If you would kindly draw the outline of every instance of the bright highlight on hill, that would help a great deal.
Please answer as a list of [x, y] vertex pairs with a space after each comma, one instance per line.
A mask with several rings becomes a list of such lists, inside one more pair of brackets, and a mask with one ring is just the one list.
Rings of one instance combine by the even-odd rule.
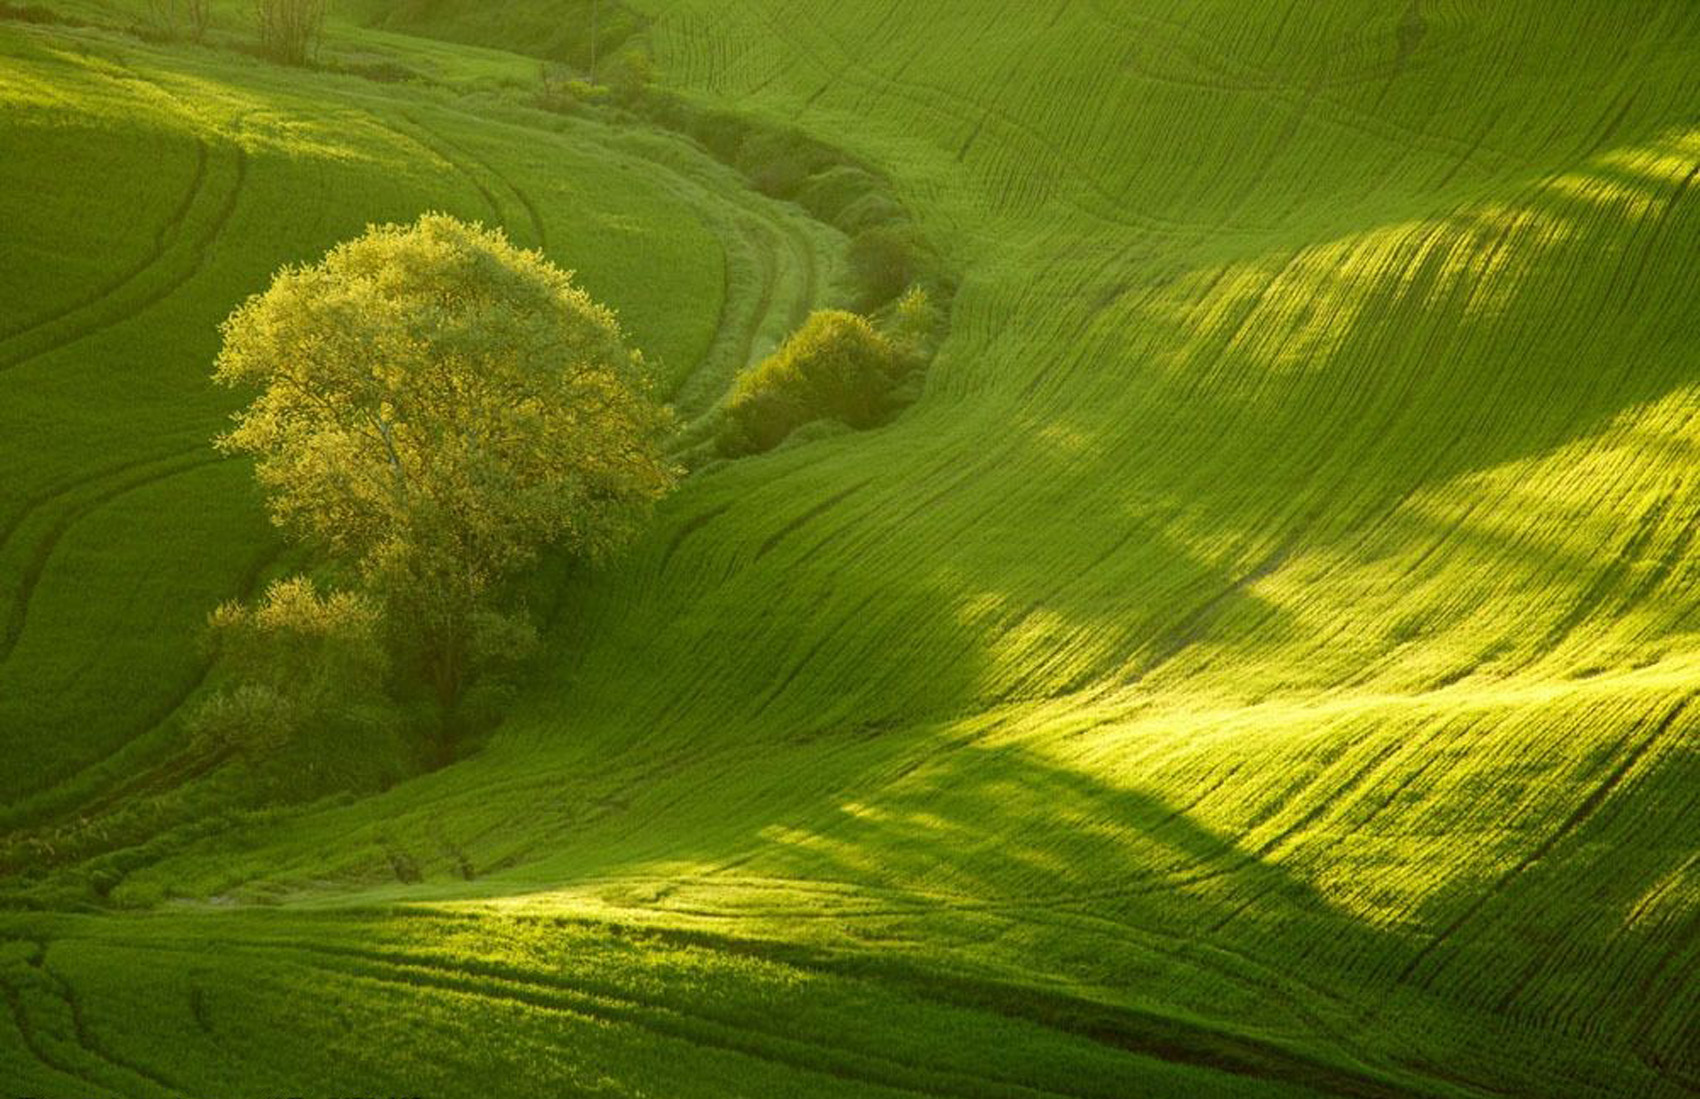
[[[0, 1093], [24, 1095], [1307, 1096], [1689, 1096], [1700, 1079], [1700, 8], [1673, 0], [1417, 3], [1131, 0], [1015, 4], [664, 0], [333, 4], [313, 66], [291, 69], [254, 56], [249, 5], [214, 3], [203, 42], [139, 1], [61, 0], [0, 10]], [[249, 464], [210, 447], [248, 397], [208, 384], [222, 318], [284, 265], [314, 262], [336, 243], [434, 209], [503, 229], [613, 308], [680, 418], [671, 452], [690, 472], [637, 542], [603, 565], [547, 560], [519, 591], [542, 645], [495, 731], [451, 764], [305, 802], [256, 786], [239, 758], [198, 749], [187, 719], [221, 684], [199, 641], [210, 609], [321, 565], [271, 529]], [[856, 308], [894, 332], [893, 282], [932, 282], [942, 312], [906, 391], [863, 424], [812, 416], [759, 455], [715, 445], [737, 387], [818, 310]]]

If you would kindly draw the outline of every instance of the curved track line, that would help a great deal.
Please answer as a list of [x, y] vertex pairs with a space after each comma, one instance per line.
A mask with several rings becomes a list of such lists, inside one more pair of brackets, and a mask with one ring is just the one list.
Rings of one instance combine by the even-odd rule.
[[135, 302], [122, 308], [121, 312], [103, 321], [53, 338], [46, 345], [0, 360], [0, 374], [24, 363], [61, 350], [133, 319], [171, 295], [203, 271], [209, 250], [233, 215], [245, 183], [248, 164], [247, 155], [239, 143], [231, 142], [230, 146], [235, 154], [235, 174], [230, 189], [207, 231], [191, 243], [193, 261], [183, 272], [168, 279]]
[[[60, 1058], [46, 1049], [29, 1018], [20, 990], [0, 973], [0, 995], [8, 1004], [16, 1027], [27, 1051], [38, 1063], [65, 1077], [76, 1080], [94, 1089], [97, 1094], [111, 1091], [109, 1086], [82, 1067]], [[34, 943], [38, 951], [28, 964], [38, 968], [41, 964], [40, 943]]]
[[175, 209], [156, 231], [152, 251], [116, 278], [82, 296], [20, 327], [0, 334], [0, 347], [100, 302], [133, 281], [161, 259], [184, 222], [204, 186], [210, 151], [205, 140], [195, 137], [197, 162], [189, 187]]
[[443, 162], [469, 182], [481, 197], [497, 226], [505, 228], [507, 216], [498, 199], [481, 178], [453, 155], [438, 136], [409, 113], [403, 112], [401, 116], [406, 126], [405, 130], [390, 124], [371, 112], [367, 112], [376, 124], [424, 149], [433, 157]]
[[[526, 192], [516, 184], [511, 176], [501, 171], [461, 143], [446, 137], [439, 131], [431, 130], [412, 116], [407, 116], [414, 126], [429, 134], [449, 149], [453, 150], [481, 168], [512, 194], [524, 210], [531, 225], [537, 249], [547, 252], [549, 247], [546, 226], [535, 203]], [[464, 167], [457, 164], [458, 170], [470, 175]]]
[[[1587, 822], [1687, 709], [1700, 695], [1699, 691], [1680, 699], [1655, 725], [1652, 731], [1624, 755], [1610, 773], [1588, 793], [1565, 820], [1513, 867], [1480, 893], [1417, 952], [1396, 976], [1396, 983], [1408, 983], [1423, 963], [1479, 914], [1485, 906], [1500, 895], [1533, 866], [1545, 859], [1560, 842]], [[1425, 989], [1429, 987], [1438, 969], [1418, 983]]]
[[[133, 800], [164, 792], [210, 772], [227, 759], [226, 753], [198, 754], [188, 748], [104, 787], [97, 784], [87, 799], [54, 805], [53, 793], [156, 731], [180, 711], [208, 681], [215, 662], [203, 659], [198, 671], [135, 723], [135, 732], [123, 736], [109, 752], [57, 780], [53, 786], [43, 791], [20, 809], [28, 810], [10, 826], [0, 822], [0, 832], [9, 832], [4, 841], [9, 846], [59, 830], [62, 835], [66, 816], [76, 815], [76, 828], [85, 829], [96, 825], [107, 811]], [[251, 596], [260, 576], [283, 555], [281, 545], [277, 551], [258, 559], [242, 580], [235, 597], [244, 600]]]
[[[690, 932], [659, 933], [684, 945], [732, 955], [762, 958], [780, 965], [840, 978], [872, 980], [880, 986], [903, 990], [929, 1003], [1029, 1022], [1133, 1054], [1233, 1075], [1275, 1079], [1324, 1087], [1331, 1093], [1361, 1099], [1389, 1099], [1432, 1094], [1317, 1060], [1270, 1042], [1151, 1013], [1123, 1009], [1070, 995], [897, 966], [889, 973], [862, 973], [853, 962], [843, 962], [808, 948]], [[501, 982], [536, 990], [611, 1001], [641, 1017], [628, 1020], [642, 1027], [645, 1009], [719, 1028], [729, 1024], [621, 990], [581, 987], [555, 974], [535, 975], [496, 965], [486, 974], [451, 961], [351, 947], [324, 948], [303, 944], [297, 949], [343, 957], [364, 958], [378, 965], [435, 972], [446, 988], [478, 993], [466, 983]], [[921, 1094], [974, 1097], [986, 1095], [974, 1085], [1040, 1095], [1068, 1095], [1005, 1079], [967, 1077], [958, 1071], [934, 1069], [768, 1031], [778, 1041], [854, 1058], [869, 1067], [923, 1072], [936, 1078]], [[914, 1091], [916, 1084], [897, 1078], [893, 1083], [859, 1074], [846, 1077]], [[750, 1028], [741, 1021], [731, 1030], [734, 1042]], [[794, 1058], [765, 1058], [791, 1066]], [[804, 1061], [800, 1066], [821, 1072], [821, 1067]]]
[[192, 447], [108, 466], [67, 481], [61, 481], [49, 491], [38, 493], [24, 500], [22, 508], [0, 528], [0, 549], [4, 548], [19, 529], [41, 508], [90, 484], [145, 467], [187, 457], [191, 454], [205, 451], [204, 445]]
[[175, 465], [167, 469], [125, 482], [93, 496], [65, 514], [49, 530], [26, 563], [21, 576], [17, 596], [4, 624], [0, 626], [0, 667], [4, 666], [13, 654], [26, 626], [28, 609], [35, 590], [58, 544], [69, 531], [88, 515], [118, 498], [176, 476], [224, 461], [222, 457], [216, 455]]
[[145, 1081], [156, 1088], [168, 1099], [185, 1094], [186, 1089], [159, 1075], [105, 1049], [90, 1032], [83, 1014], [81, 1003], [70, 983], [45, 962], [45, 948], [39, 969], [55, 986], [56, 993], [66, 1004], [71, 1018], [73, 1033], [78, 1044], [91, 1058]]

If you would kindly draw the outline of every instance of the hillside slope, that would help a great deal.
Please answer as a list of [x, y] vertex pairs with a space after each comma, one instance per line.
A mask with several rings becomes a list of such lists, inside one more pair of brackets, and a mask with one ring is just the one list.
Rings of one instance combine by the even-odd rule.
[[694, 476], [625, 561], [570, 584], [551, 632], [550, 666], [484, 754], [371, 799], [247, 825], [129, 870], [111, 897], [147, 913], [0, 917], [14, 1029], [0, 1064], [37, 1086], [123, 1092], [345, 1084], [438, 1094], [1684, 1095], [1700, 1089], [1700, 552], [1692, 541], [1700, 511], [1700, 10], [1687, 3], [1063, 3], [983, 5], [644, 0], [648, 42], [669, 85], [825, 137], [885, 170], [964, 279], [923, 400], [888, 429], [812, 442]]

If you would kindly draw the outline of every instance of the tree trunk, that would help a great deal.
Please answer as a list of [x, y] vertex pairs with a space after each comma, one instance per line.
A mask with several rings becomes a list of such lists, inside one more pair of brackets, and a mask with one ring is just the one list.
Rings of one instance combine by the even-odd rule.
[[432, 651], [429, 660], [429, 676], [435, 694], [438, 709], [434, 766], [441, 767], [453, 761], [458, 735], [458, 708], [464, 685], [464, 643], [458, 638], [446, 641]]

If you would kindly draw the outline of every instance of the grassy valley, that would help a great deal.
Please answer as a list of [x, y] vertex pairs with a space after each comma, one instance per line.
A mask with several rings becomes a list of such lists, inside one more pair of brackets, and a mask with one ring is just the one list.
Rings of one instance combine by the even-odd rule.
[[[1700, 1088], [1700, 328], [1700, 10], [1683, 3], [943, 3], [651, 0], [599, 5], [598, 61], [639, 54], [654, 73], [636, 90], [550, 96], [545, 77], [587, 66], [586, 2], [334, 4], [315, 66], [286, 69], [246, 53], [248, 7], [216, 4], [204, 43], [162, 34], [148, 5], [68, 0], [0, 20], [0, 1076], [19, 1095], [1683, 1096]], [[372, 222], [408, 221], [433, 210], [504, 228], [614, 308], [678, 415], [684, 480], [637, 542], [604, 564], [548, 559], [527, 590], [543, 648], [495, 734], [451, 765], [300, 804], [248, 796], [229, 761], [196, 749], [185, 719], [218, 678], [199, 640], [208, 611], [304, 563], [267, 521], [251, 466], [210, 446], [244, 398], [208, 382], [222, 319], [282, 266], [313, 261]], [[729, 391], [818, 308], [856, 306], [858, 237], [887, 224], [923, 241], [945, 319], [911, 402], [868, 431], [814, 422], [768, 453], [728, 459], [710, 444]]]

